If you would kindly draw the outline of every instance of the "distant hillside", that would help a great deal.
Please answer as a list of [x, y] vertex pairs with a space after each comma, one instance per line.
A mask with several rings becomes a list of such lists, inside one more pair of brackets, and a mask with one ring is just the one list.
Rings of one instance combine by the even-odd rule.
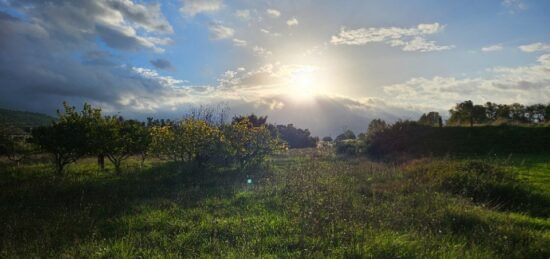
[[0, 125], [9, 125], [21, 128], [35, 127], [40, 126], [47, 125], [51, 124], [51, 123], [54, 118], [45, 114], [29, 112], [21, 111], [17, 111], [5, 109], [0, 109]]

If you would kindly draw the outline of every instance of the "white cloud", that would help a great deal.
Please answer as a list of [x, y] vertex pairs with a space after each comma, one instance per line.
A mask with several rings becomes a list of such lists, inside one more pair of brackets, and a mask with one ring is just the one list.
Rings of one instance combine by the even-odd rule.
[[550, 44], [544, 44], [540, 42], [536, 42], [538, 43], [534, 43], [526, 45], [519, 46], [519, 49], [523, 51], [524, 52], [528, 52], [528, 53], [540, 51], [550, 51]]
[[132, 70], [136, 73], [145, 78], [156, 81], [157, 82], [161, 85], [165, 87], [172, 88], [177, 88], [182, 87], [184, 83], [185, 83], [189, 82], [184, 80], [179, 80], [169, 76], [161, 76], [156, 70], [138, 67], [132, 67]]
[[272, 52], [262, 47], [258, 46], [254, 46], [253, 49], [253, 53], [254, 51], [255, 55], [263, 57], [271, 56], [272, 54]]
[[412, 28], [388, 27], [374, 27], [349, 30], [342, 28], [339, 34], [332, 37], [330, 42], [334, 45], [364, 45], [375, 42], [382, 42], [391, 46], [400, 46], [405, 51], [419, 51], [423, 52], [447, 50], [453, 48], [453, 45], [447, 46], [439, 46], [433, 41], [429, 41], [424, 38], [425, 36], [441, 32], [445, 27], [436, 22], [431, 24], [420, 24]]
[[121, 13], [126, 19], [130, 20], [134, 23], [136, 27], [142, 28], [149, 32], [154, 32], [173, 33], [173, 29], [172, 27], [162, 13], [160, 4], [137, 4], [131, 1], [127, 0], [119, 0], [117, 1], [109, 1], [104, 4], [108, 5], [111, 8]]
[[525, 4], [523, 0], [502, 0], [501, 4], [507, 8], [510, 8], [510, 13], [514, 14], [515, 10], [525, 10], [527, 9], [527, 5]]
[[489, 70], [491, 74], [486, 77], [468, 77], [462, 78], [437, 76], [432, 78], [413, 78], [403, 83], [384, 86], [384, 91], [388, 96], [388, 101], [393, 101], [411, 107], [420, 107], [425, 110], [430, 109], [444, 110], [461, 101], [471, 99], [475, 102], [482, 103], [489, 101], [500, 103], [510, 103], [515, 102], [527, 104], [536, 103], [547, 103], [550, 97], [550, 54], [546, 54], [539, 57], [536, 63], [528, 66], [512, 67], [496, 67]]
[[233, 40], [233, 44], [236, 46], [243, 47], [247, 46], [247, 41], [235, 38]]
[[502, 44], [495, 44], [497, 45], [492, 45], [483, 47], [482, 46], [481, 51], [486, 52], [492, 52], [499, 51], [503, 50], [503, 48]]
[[183, 6], [180, 8], [180, 12], [185, 16], [190, 17], [196, 16], [194, 15], [204, 12], [213, 12], [217, 11], [222, 8], [223, 4], [223, 0], [183, 0], [182, 2]]
[[292, 19], [287, 20], [287, 22], [286, 22], [289, 27], [296, 26], [300, 23], [299, 22], [296, 18], [292, 18]]
[[239, 10], [235, 11], [235, 16], [240, 19], [245, 20], [251, 19], [250, 18], [250, 10], [246, 9], [242, 10]]
[[218, 22], [211, 22], [209, 25], [210, 34], [210, 38], [214, 40], [219, 40], [228, 38], [233, 37], [234, 33], [234, 29], [229, 27], [225, 26]]
[[281, 12], [275, 9], [267, 9], [266, 12], [269, 17], [273, 18], [277, 18], [281, 16]]
[[265, 34], [270, 36], [275, 37], [281, 36], [281, 34], [279, 33], [273, 32], [263, 28], [259, 30], [261, 31], [261, 32]]
[[427, 52], [447, 50], [451, 49], [455, 46], [440, 46], [436, 45], [435, 41], [428, 41], [425, 39], [421, 37], [415, 37], [415, 38], [409, 41], [398, 40], [394, 40], [390, 41], [390, 45], [393, 46], [402, 46], [402, 50], [405, 51], [412, 51]]

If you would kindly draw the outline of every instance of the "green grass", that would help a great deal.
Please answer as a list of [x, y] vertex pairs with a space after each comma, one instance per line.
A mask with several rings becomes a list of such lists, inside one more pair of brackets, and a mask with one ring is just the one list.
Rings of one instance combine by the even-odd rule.
[[537, 188], [546, 192], [550, 193], [550, 155], [540, 155], [538, 156], [517, 156], [510, 158], [510, 165], [513, 171], [519, 175], [519, 178], [529, 183], [533, 186]]
[[[16, 168], [4, 164], [0, 172], [0, 258], [29, 258], [44, 257], [63, 258], [86, 257], [95, 258], [222, 257], [237, 258], [262, 257], [446, 258], [550, 258], [550, 220], [541, 205], [549, 200], [548, 163], [534, 156], [521, 158], [472, 160], [468, 159], [422, 159], [398, 165], [377, 163], [362, 159], [347, 159], [309, 150], [298, 150], [277, 157], [263, 167], [248, 171], [240, 171], [234, 168], [181, 168], [159, 161], [148, 162], [142, 169], [136, 161], [129, 161], [120, 176], [115, 176], [110, 167], [107, 172], [98, 172], [92, 159], [82, 161], [69, 167], [65, 176], [57, 179], [46, 164], [36, 163]], [[252, 184], [246, 184], [248, 178], [254, 179]]]

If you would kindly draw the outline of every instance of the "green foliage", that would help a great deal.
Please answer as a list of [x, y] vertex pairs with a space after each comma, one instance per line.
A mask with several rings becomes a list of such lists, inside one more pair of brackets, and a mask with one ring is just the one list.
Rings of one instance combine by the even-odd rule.
[[281, 125], [267, 124], [267, 116], [258, 116], [253, 114], [246, 116], [237, 116], [232, 119], [232, 124], [236, 124], [240, 123], [244, 121], [248, 121], [253, 127], [259, 127], [264, 126], [268, 128], [274, 138], [279, 138], [287, 142], [289, 148], [301, 148], [316, 147], [319, 140], [318, 137], [312, 137], [310, 131], [307, 129], [303, 129], [297, 128], [292, 124], [285, 125]]
[[20, 129], [12, 127], [0, 127], [0, 155], [4, 155], [10, 160], [14, 162], [18, 165], [24, 160], [31, 156], [36, 151], [36, 147], [28, 141], [28, 134]]
[[151, 151], [161, 157], [165, 157], [175, 162], [181, 163], [186, 162], [194, 162], [201, 165], [213, 159], [217, 161], [230, 162], [238, 163], [242, 168], [251, 165], [257, 165], [263, 161], [265, 157], [285, 148], [278, 138], [273, 137], [271, 133], [265, 125], [255, 126], [246, 116], [240, 119], [234, 120], [232, 124], [217, 126], [209, 124], [203, 120], [189, 118], [175, 125], [159, 127], [153, 127], [151, 131], [152, 136]]
[[143, 154], [148, 149], [149, 141], [150, 141], [148, 129], [142, 126], [142, 124], [136, 121], [130, 120], [125, 121], [120, 118], [112, 117], [107, 117], [102, 125], [104, 127], [101, 131], [105, 133], [104, 141], [101, 146], [101, 152], [106, 155], [113, 164], [115, 168], [115, 173], [120, 173], [121, 162], [125, 160], [130, 156], [136, 154]]
[[308, 129], [302, 130], [304, 129], [296, 128], [292, 123], [287, 125], [278, 125], [274, 126], [274, 130], [277, 132], [279, 137], [283, 140], [287, 142], [289, 148], [301, 148], [316, 147], [319, 140], [318, 137], [312, 137], [310, 132]]
[[345, 140], [336, 141], [334, 145], [336, 154], [348, 155], [352, 156], [360, 153], [360, 147], [361, 143], [364, 143], [362, 141], [358, 141], [354, 139], [343, 139]]
[[336, 142], [344, 140], [355, 139], [356, 139], [356, 136], [353, 131], [349, 130], [346, 130], [345, 132], [337, 136], [335, 139]]
[[374, 119], [369, 123], [366, 135], [365, 137], [367, 142], [372, 140], [373, 137], [377, 134], [382, 132], [387, 129], [389, 125], [383, 120], [379, 119]]
[[472, 126], [475, 124], [500, 124], [510, 122], [516, 124], [538, 124], [548, 122], [550, 117], [550, 105], [537, 104], [526, 106], [516, 103], [510, 105], [504, 104], [499, 104], [488, 102], [484, 105], [476, 105], [471, 101], [466, 101], [457, 104], [454, 108], [449, 111], [451, 116], [448, 121], [448, 124], [453, 125], [461, 125], [468, 124]]
[[254, 114], [250, 114], [252, 115], [244, 116], [237, 116], [233, 118], [232, 123], [239, 123], [244, 121], [248, 121], [253, 127], [257, 127], [266, 126], [267, 118], [267, 116], [258, 116]]
[[68, 164], [74, 162], [85, 155], [89, 146], [86, 136], [87, 130], [85, 119], [87, 115], [83, 112], [82, 114], [77, 113], [74, 107], [71, 107], [64, 103], [65, 113], [59, 113], [59, 117], [58, 121], [54, 122], [52, 126], [44, 126], [33, 129], [32, 134], [31, 142], [37, 145], [45, 152], [50, 154], [58, 174], [62, 174], [64, 167]]
[[326, 136], [322, 138], [322, 141], [328, 142], [332, 142], [333, 140], [334, 139], [330, 136]]
[[430, 155], [442, 156], [447, 155], [475, 155], [500, 154], [504, 155], [515, 154], [549, 154], [548, 146], [550, 142], [550, 127], [499, 126], [467, 127], [447, 127], [439, 128], [420, 125], [414, 122], [401, 121], [394, 124], [386, 130], [375, 135], [367, 147], [367, 151], [370, 156], [378, 158], [407, 155], [417, 156]]
[[161, 156], [165, 156], [176, 162], [183, 163], [181, 162], [192, 161], [201, 164], [207, 162], [209, 158], [216, 150], [214, 150], [217, 144], [224, 140], [221, 132], [217, 127], [210, 125], [205, 121], [192, 118], [188, 118], [178, 124], [170, 126], [156, 127], [152, 127], [152, 137], [151, 148], [153, 152]]
[[274, 138], [268, 128], [264, 125], [257, 127], [246, 118], [239, 121], [235, 121], [230, 125], [228, 125], [223, 129], [224, 137], [228, 146], [228, 150], [230, 158], [235, 161], [243, 168], [252, 165], [256, 165], [263, 161], [265, 157], [275, 152], [286, 149], [286, 145], [277, 138]]
[[64, 167], [68, 164], [76, 161], [86, 155], [97, 155], [101, 157], [105, 156], [113, 163], [116, 173], [120, 173], [121, 162], [128, 158], [131, 155], [139, 154], [144, 156], [148, 147], [150, 140], [148, 129], [138, 122], [130, 120], [124, 120], [120, 117], [116, 117], [102, 116], [101, 109], [95, 108], [85, 103], [81, 112], [77, 112], [76, 108], [64, 103], [64, 112], [58, 112], [59, 117], [57, 121], [51, 126], [40, 127], [33, 130], [31, 142], [39, 146], [44, 152], [49, 153], [52, 157], [58, 174], [62, 173]]
[[418, 121], [419, 124], [430, 126], [437, 126], [442, 127], [442, 118], [439, 114], [438, 112], [430, 112], [426, 114], [422, 114]]

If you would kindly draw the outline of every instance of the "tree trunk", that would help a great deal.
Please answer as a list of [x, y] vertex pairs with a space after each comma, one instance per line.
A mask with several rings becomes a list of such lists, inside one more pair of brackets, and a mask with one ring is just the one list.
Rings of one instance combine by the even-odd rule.
[[56, 163], [56, 172], [58, 176], [61, 176], [63, 172], [64, 167], [63, 163], [62, 163], [58, 161]]
[[120, 175], [121, 170], [120, 167], [121, 161], [113, 161], [114, 167], [115, 167], [115, 171], [116, 175]]
[[146, 154], [144, 153], [141, 154], [140, 168], [141, 170], [144, 166], [144, 163], [146, 158]]
[[105, 167], [105, 156], [103, 154], [99, 154], [98, 157], [98, 165], [101, 171], [104, 171]]

